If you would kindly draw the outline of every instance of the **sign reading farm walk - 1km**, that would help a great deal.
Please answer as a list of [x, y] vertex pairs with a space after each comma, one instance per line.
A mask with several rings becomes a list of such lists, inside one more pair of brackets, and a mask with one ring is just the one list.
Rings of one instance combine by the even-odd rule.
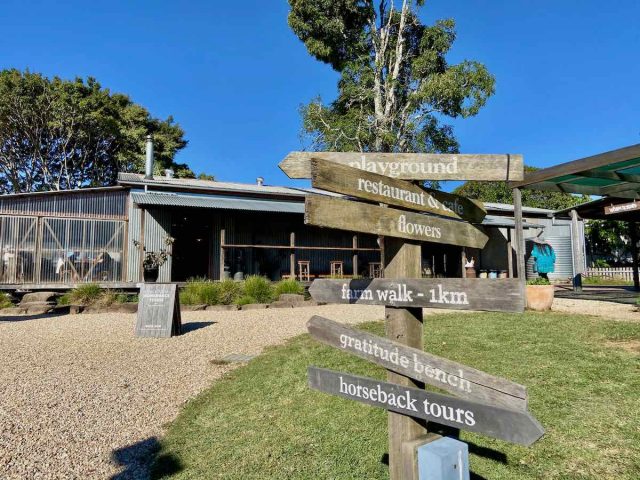
[[[413, 463], [412, 446], [426, 434], [427, 421], [478, 432], [529, 446], [544, 433], [542, 428], [526, 410], [527, 396], [523, 386], [423, 352], [422, 307], [520, 312], [525, 308], [522, 287], [514, 279], [421, 279], [421, 241], [477, 248], [483, 248], [489, 238], [481, 228], [472, 224], [482, 222], [486, 212], [478, 202], [448, 193], [425, 189], [406, 180], [517, 180], [523, 178], [523, 161], [521, 155], [466, 155], [306, 152], [291, 152], [279, 166], [291, 178], [311, 178], [314, 187], [371, 202], [380, 202], [381, 206], [350, 200], [317, 195], [307, 196], [305, 204], [305, 224], [384, 236], [383, 254], [384, 279], [366, 280], [315, 280], [310, 289], [314, 299], [330, 303], [364, 303], [385, 305], [387, 340], [351, 329], [315, 316], [309, 323], [309, 331], [318, 340], [381, 365], [388, 370], [388, 383], [310, 367], [309, 382], [312, 388], [388, 409], [389, 473], [392, 480], [414, 480], [416, 472], [408, 478], [406, 465]], [[420, 389], [426, 384], [437, 386], [461, 398], [430, 393]]]
[[140, 289], [139, 302], [135, 332], [135, 336], [148, 337], [169, 337], [181, 334], [181, 318], [178, 293], [176, 284], [150, 283], [143, 283]]

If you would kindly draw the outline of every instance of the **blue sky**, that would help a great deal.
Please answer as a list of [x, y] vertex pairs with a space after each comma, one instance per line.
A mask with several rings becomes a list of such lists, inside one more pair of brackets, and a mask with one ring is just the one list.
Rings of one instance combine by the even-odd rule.
[[[176, 159], [189, 164], [195, 171], [212, 173], [220, 180], [252, 182], [260, 175], [270, 184], [301, 184], [287, 179], [276, 166], [288, 151], [301, 149], [299, 106], [318, 95], [329, 101], [335, 94], [337, 76], [329, 67], [314, 60], [287, 26], [288, 3], [284, 0], [204, 1], [140, 1], [82, 2], [73, 0], [31, 1], [3, 0], [0, 10], [0, 69], [13, 67], [67, 78], [93, 76], [111, 90], [126, 93], [159, 117], [173, 116], [185, 130], [189, 144]], [[636, 0], [597, 1], [593, 0], [474, 0], [428, 0], [420, 16], [427, 22], [450, 16], [457, 21], [458, 39], [449, 58], [452, 63], [465, 58], [482, 61], [497, 78], [496, 94], [476, 118], [454, 122], [463, 153], [523, 153], [527, 164], [543, 167], [640, 142], [640, 27], [640, 3]]]

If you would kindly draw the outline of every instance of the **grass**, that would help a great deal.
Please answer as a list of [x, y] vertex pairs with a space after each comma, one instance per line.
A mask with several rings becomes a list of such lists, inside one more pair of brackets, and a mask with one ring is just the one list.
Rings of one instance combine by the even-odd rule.
[[[478, 479], [640, 479], [640, 379], [638, 354], [619, 346], [640, 340], [640, 324], [608, 321], [592, 317], [557, 314], [528, 313], [520, 315], [486, 313], [437, 315], [425, 318], [425, 350], [529, 386], [530, 411], [546, 427], [546, 435], [530, 449], [464, 431], [461, 438], [471, 445], [471, 469]], [[306, 368], [310, 364], [382, 379], [385, 371], [375, 365], [322, 345], [304, 334], [281, 347], [274, 348], [219, 381], [188, 404], [170, 426], [157, 455], [152, 478], [192, 479], [207, 478], [246, 479], [271, 478], [311, 479], [388, 479], [387, 466], [381, 461], [387, 450], [386, 411], [310, 390], [306, 385]], [[383, 336], [382, 322], [365, 324], [364, 329]]]
[[188, 305], [228, 305], [235, 304], [242, 305], [252, 303], [269, 303], [277, 299], [281, 293], [291, 293], [304, 294], [304, 286], [296, 280], [285, 280], [275, 283], [262, 276], [254, 275], [247, 277], [243, 282], [237, 282], [229, 279], [221, 282], [216, 282], [205, 279], [190, 279], [180, 291], [180, 298], [181, 304]]
[[625, 280], [621, 278], [614, 277], [594, 276], [583, 276], [582, 281], [583, 285], [608, 286], [627, 286], [634, 285], [632, 281]]
[[0, 309], [13, 307], [14, 306], [12, 301], [11, 300], [9, 295], [5, 293], [0, 293]]

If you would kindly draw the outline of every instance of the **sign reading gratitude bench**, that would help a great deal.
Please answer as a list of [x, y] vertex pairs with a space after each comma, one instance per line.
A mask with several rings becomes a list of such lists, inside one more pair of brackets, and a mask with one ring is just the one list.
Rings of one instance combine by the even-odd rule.
[[181, 319], [178, 292], [176, 284], [157, 283], [143, 283], [140, 289], [138, 310], [135, 331], [135, 336], [146, 337], [169, 337], [181, 334]]

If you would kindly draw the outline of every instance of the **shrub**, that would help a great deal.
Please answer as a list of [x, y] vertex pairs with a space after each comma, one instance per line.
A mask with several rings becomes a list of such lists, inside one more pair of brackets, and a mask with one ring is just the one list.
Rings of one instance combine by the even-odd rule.
[[243, 297], [250, 297], [256, 300], [252, 303], [268, 303], [272, 301], [274, 297], [274, 288], [272, 283], [267, 278], [256, 275], [246, 277], [243, 286]]
[[13, 304], [9, 295], [5, 293], [0, 293], [0, 309], [4, 308], [8, 308], [13, 306]]
[[240, 306], [250, 304], [260, 303], [264, 303], [265, 302], [260, 302], [255, 298], [249, 295], [244, 295], [237, 299], [235, 303]]
[[98, 284], [90, 283], [81, 285], [73, 289], [69, 292], [69, 296], [71, 303], [83, 305], [90, 305], [96, 303], [103, 295], [103, 291]]
[[189, 305], [203, 304], [210, 305], [215, 305], [220, 303], [220, 293], [221, 291], [220, 284], [204, 279], [190, 279], [180, 293], [180, 300], [182, 304]]
[[602, 259], [596, 259], [593, 263], [593, 268], [609, 268], [610, 266], [606, 260]]
[[274, 297], [278, 299], [281, 294], [297, 294], [301, 295], [304, 294], [304, 285], [296, 280], [294, 279], [287, 279], [279, 281], [275, 284], [274, 291]]
[[56, 300], [58, 305], [67, 305], [71, 304], [71, 300], [70, 295], [68, 292], [57, 298], [57, 300]]
[[238, 282], [234, 282], [233, 280], [227, 279], [217, 284], [219, 291], [219, 304], [228, 305], [234, 304], [242, 294], [242, 285]]
[[550, 281], [546, 278], [538, 277], [539, 278], [535, 278], [527, 280], [527, 285], [550, 285]]

